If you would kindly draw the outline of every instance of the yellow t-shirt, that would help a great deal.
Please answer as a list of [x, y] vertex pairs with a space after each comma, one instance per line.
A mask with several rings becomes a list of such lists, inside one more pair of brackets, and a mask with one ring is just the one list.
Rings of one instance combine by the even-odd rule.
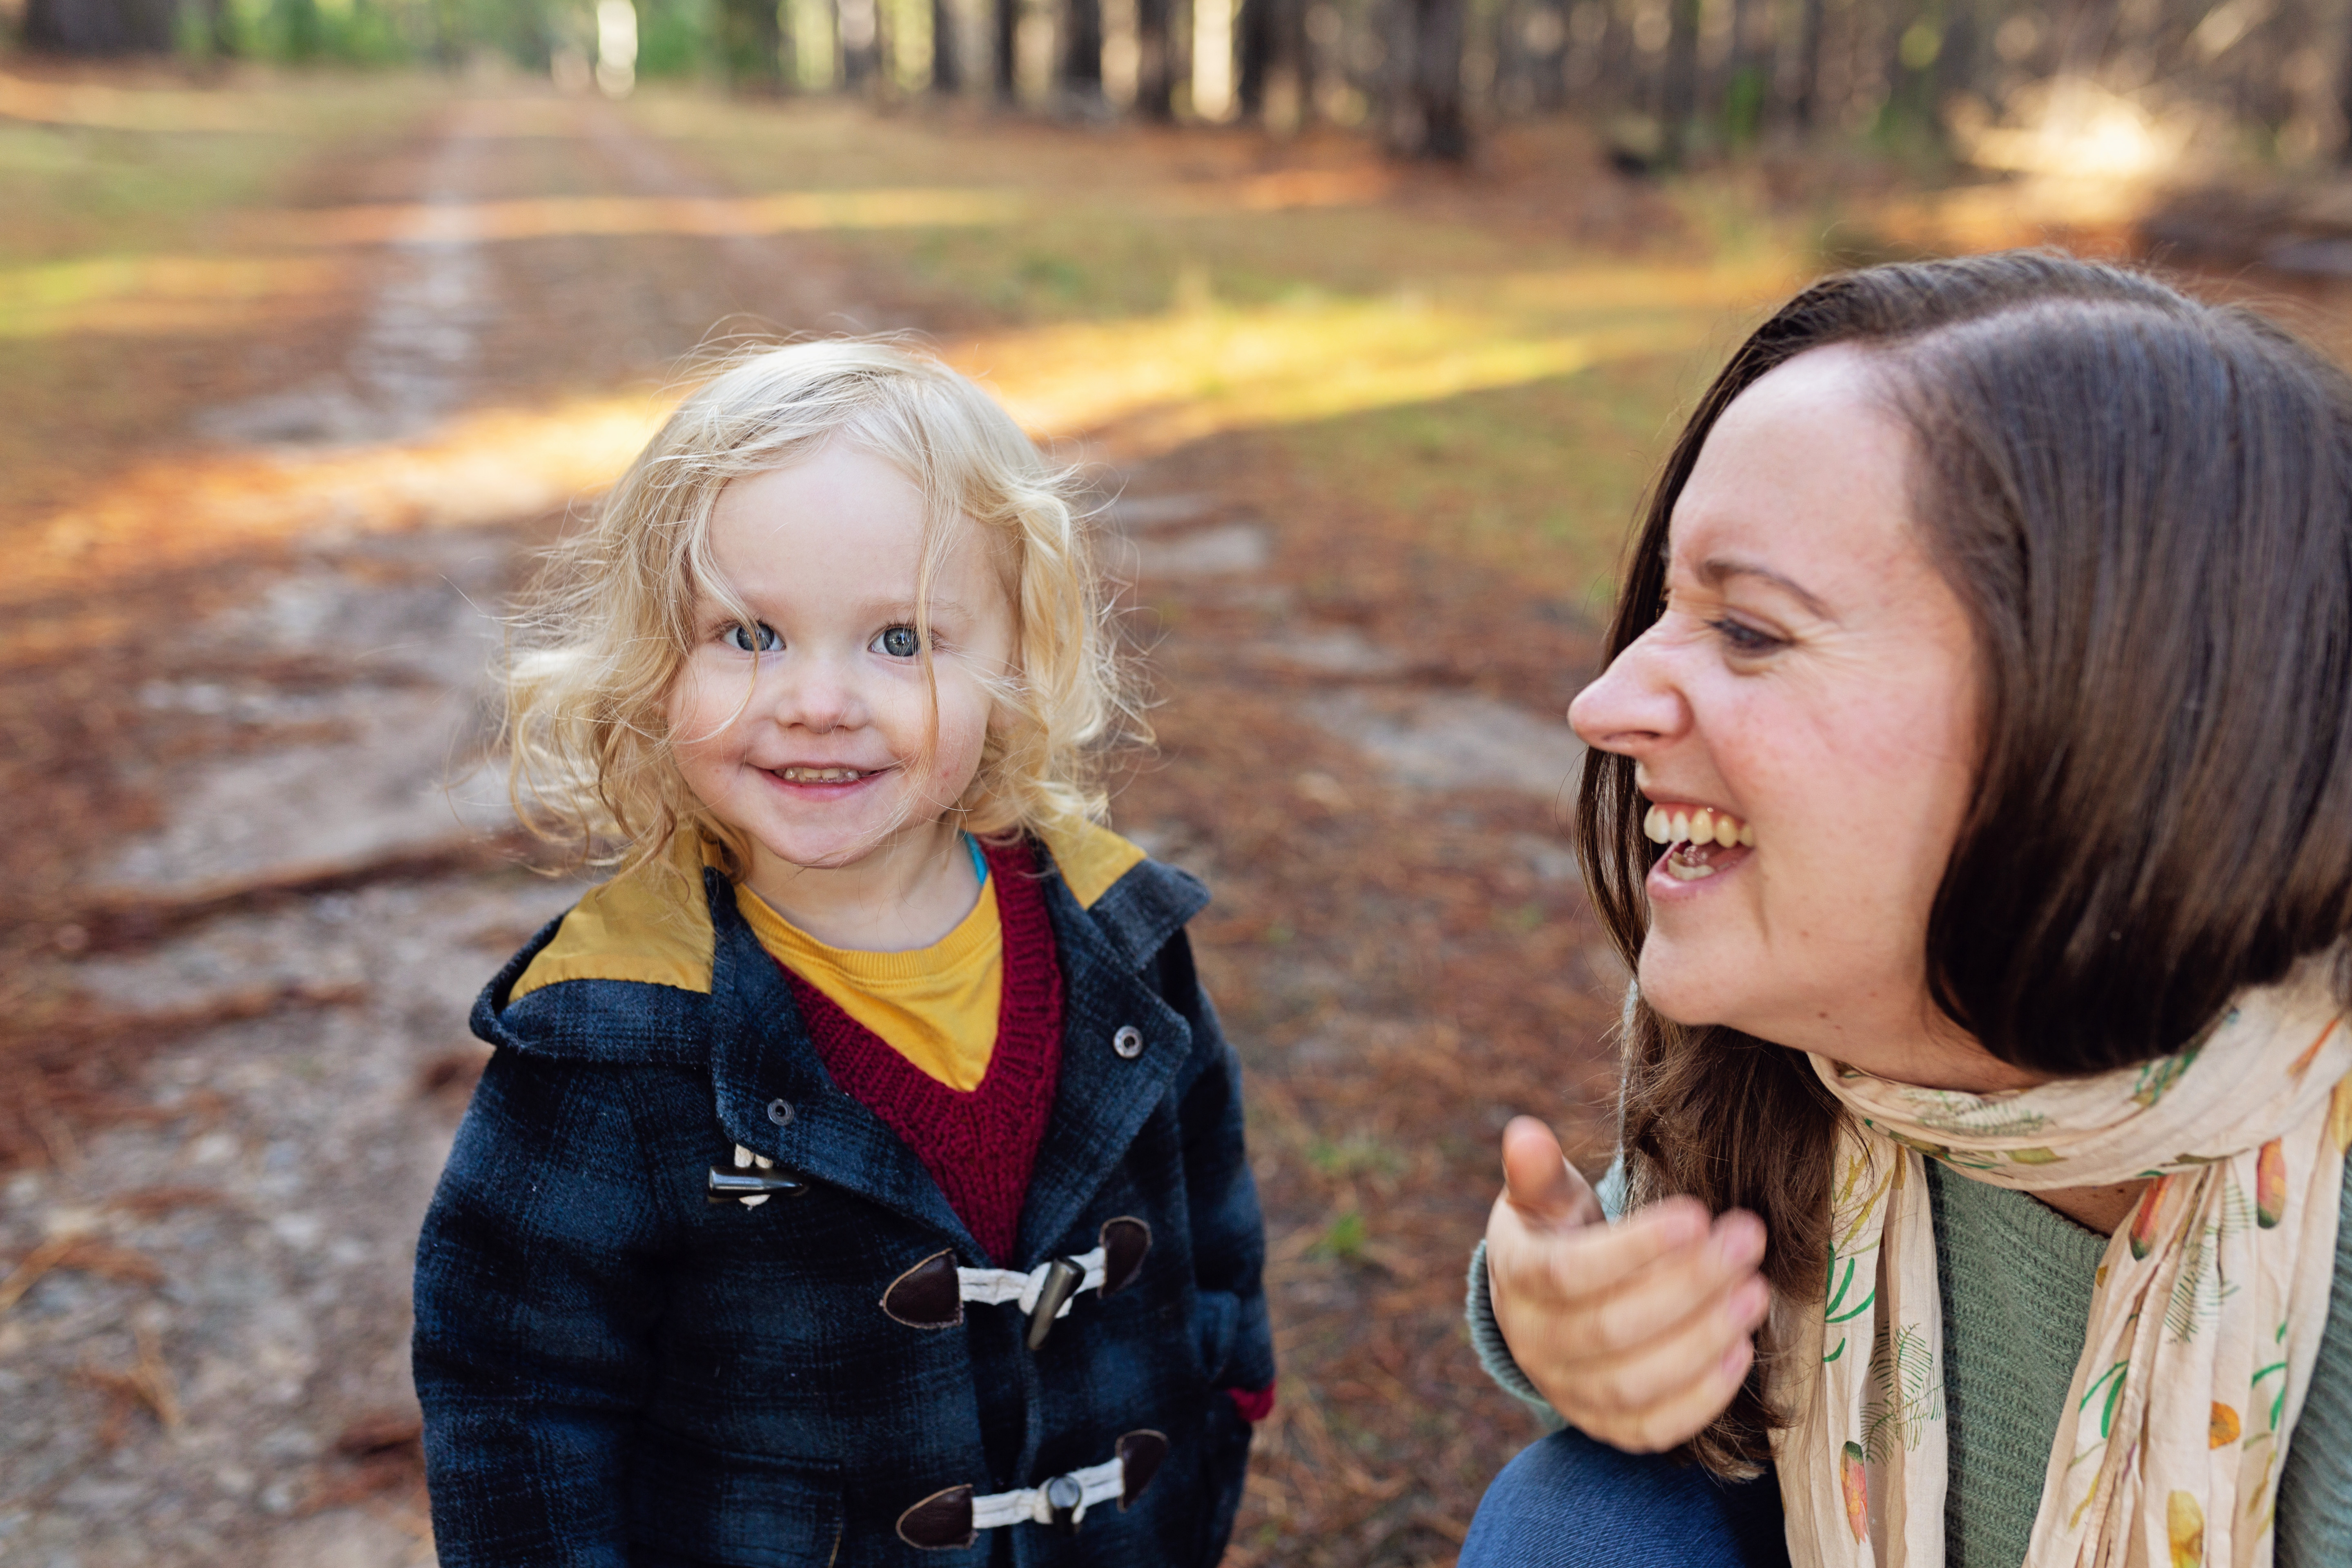
[[[985, 887], [972, 911], [937, 944], [904, 952], [866, 952], [831, 948], [793, 927], [748, 889], [738, 889], [738, 905], [762, 946], [934, 1079], [966, 1092], [982, 1081], [993, 1050], [1002, 990], [1002, 932], [992, 885]], [[716, 850], [682, 833], [662, 866], [649, 864], [591, 890], [565, 918], [554, 939], [532, 961], [509, 992], [509, 1004], [545, 985], [577, 979], [635, 981], [709, 994], [715, 939], [700, 889], [701, 868], [718, 863]], [[1087, 823], [1072, 831], [1044, 831], [1045, 846], [1080, 906], [1089, 907], [1146, 856], [1139, 847], [1107, 829]]]
[[930, 947], [899, 952], [873, 952], [835, 948], [803, 931], [748, 889], [739, 891], [739, 905], [754, 934], [770, 953], [934, 1079], [969, 1093], [982, 1083], [992, 1053], [999, 1020], [1003, 968], [1002, 929], [992, 879], [982, 887], [973, 908], [953, 930]]

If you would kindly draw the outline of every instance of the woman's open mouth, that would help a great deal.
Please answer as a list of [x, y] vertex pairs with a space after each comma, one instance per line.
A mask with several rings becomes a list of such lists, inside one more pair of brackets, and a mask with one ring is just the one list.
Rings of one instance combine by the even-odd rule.
[[1708, 807], [1661, 804], [1653, 805], [1643, 819], [1643, 834], [1653, 842], [1672, 846], [1657, 864], [1669, 879], [1689, 883], [1709, 878], [1746, 858], [1757, 842], [1753, 826], [1728, 813]]

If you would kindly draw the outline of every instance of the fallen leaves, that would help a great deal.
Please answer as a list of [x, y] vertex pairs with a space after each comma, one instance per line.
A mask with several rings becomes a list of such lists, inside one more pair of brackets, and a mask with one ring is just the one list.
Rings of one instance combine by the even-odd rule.
[[78, 1371], [79, 1379], [110, 1395], [110, 1410], [98, 1433], [99, 1447], [110, 1450], [121, 1442], [129, 1415], [136, 1408], [145, 1408], [163, 1430], [176, 1429], [183, 1421], [175, 1381], [162, 1355], [159, 1336], [152, 1329], [142, 1325], [133, 1330], [138, 1359], [131, 1370], [122, 1373], [86, 1363]]
[[13, 1308], [44, 1276], [56, 1271], [79, 1271], [126, 1283], [152, 1286], [161, 1284], [165, 1278], [161, 1267], [145, 1254], [87, 1236], [57, 1236], [34, 1247], [0, 1283], [0, 1312]]

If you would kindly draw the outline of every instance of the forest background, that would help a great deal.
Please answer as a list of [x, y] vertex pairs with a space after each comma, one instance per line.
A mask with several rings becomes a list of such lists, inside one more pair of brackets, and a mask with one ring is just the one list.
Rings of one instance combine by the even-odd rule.
[[405, 1350], [415, 1228], [485, 1052], [463, 1027], [472, 990], [583, 884], [519, 833], [484, 760], [499, 605], [716, 351], [752, 336], [890, 329], [929, 341], [1088, 474], [1126, 626], [1150, 672], [1156, 744], [1122, 761], [1114, 823], [1215, 889], [1194, 940], [1245, 1065], [1283, 1385], [1255, 1450], [1235, 1568], [1450, 1563], [1486, 1480], [1538, 1428], [1478, 1372], [1459, 1323], [1461, 1287], [1510, 1114], [1545, 1115], [1589, 1166], [1609, 1157], [1617, 963], [1585, 910], [1562, 805], [1580, 756], [1560, 713], [1593, 668], [1627, 522], [1678, 416], [1759, 312], [1814, 275], [1854, 261], [2043, 243], [2159, 265], [2193, 289], [2270, 310], [2341, 354], [2352, 342], [2352, 183], [2343, 170], [2352, 4], [2288, 0], [0, 0], [0, 1563], [373, 1568], [432, 1560]]

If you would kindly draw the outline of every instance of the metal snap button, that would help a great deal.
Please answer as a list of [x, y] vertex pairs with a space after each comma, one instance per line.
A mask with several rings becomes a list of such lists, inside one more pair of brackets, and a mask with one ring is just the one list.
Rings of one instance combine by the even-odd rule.
[[1144, 1039], [1139, 1030], [1132, 1026], [1121, 1026], [1115, 1034], [1112, 1042], [1114, 1052], [1123, 1059], [1133, 1059], [1140, 1055], [1144, 1047]]
[[790, 1124], [793, 1118], [793, 1109], [785, 1100], [779, 1098], [770, 1101], [766, 1109], [767, 1116], [772, 1122], [781, 1127]]

